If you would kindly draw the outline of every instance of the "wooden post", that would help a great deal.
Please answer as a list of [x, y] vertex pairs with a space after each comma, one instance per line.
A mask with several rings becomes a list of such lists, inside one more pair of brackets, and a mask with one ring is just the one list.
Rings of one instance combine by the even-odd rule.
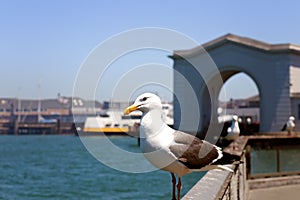
[[278, 147], [276, 150], [277, 163], [276, 161], [277, 165], [277, 172], [280, 172], [281, 171], [280, 166], [280, 150]]
[[250, 178], [251, 170], [251, 147], [252, 146], [248, 145], [246, 147], [245, 157], [246, 163], [246, 178], [248, 179]]

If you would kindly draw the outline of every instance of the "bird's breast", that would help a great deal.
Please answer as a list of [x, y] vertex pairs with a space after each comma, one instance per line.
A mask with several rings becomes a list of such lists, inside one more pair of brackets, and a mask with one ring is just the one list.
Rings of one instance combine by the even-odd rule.
[[169, 151], [169, 146], [172, 144], [173, 140], [173, 135], [171, 134], [166, 133], [164, 134], [156, 134], [158, 135], [142, 138], [141, 139], [141, 146], [142, 152], [146, 152], [146, 153], [160, 150], [162, 149], [166, 151]]

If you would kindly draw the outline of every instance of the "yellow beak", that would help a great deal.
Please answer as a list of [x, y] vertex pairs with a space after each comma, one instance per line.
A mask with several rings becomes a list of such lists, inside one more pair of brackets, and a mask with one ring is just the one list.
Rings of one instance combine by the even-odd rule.
[[134, 105], [132, 105], [128, 107], [124, 110], [124, 115], [127, 115], [132, 112], [138, 109], [138, 106]]

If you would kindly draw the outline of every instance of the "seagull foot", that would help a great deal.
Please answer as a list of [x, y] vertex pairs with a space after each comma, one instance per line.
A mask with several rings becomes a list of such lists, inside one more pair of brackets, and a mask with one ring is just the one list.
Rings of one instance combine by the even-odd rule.
[[181, 179], [179, 176], [177, 186], [177, 190], [178, 200], [180, 200], [181, 187], [182, 187], [181, 183]]
[[176, 178], [174, 174], [175, 173], [171, 173], [172, 179], [172, 200], [178, 200], [175, 198], [176, 194], [175, 190], [176, 186]]

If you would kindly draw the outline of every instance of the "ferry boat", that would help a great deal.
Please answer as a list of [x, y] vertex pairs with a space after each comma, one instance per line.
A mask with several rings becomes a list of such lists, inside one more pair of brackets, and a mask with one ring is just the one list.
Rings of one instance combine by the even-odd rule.
[[[140, 120], [143, 112], [137, 111], [132, 112], [128, 115], [124, 115], [122, 111], [112, 111], [108, 111], [97, 116], [93, 117], [87, 117], [82, 127], [77, 127], [77, 132], [79, 136], [101, 136], [105, 135], [109, 136], [116, 135], [122, 135], [126, 136], [127, 135], [137, 137], [139, 136], [139, 130]], [[173, 108], [171, 104], [163, 104], [163, 111], [162, 118], [169, 126], [173, 126]]]

